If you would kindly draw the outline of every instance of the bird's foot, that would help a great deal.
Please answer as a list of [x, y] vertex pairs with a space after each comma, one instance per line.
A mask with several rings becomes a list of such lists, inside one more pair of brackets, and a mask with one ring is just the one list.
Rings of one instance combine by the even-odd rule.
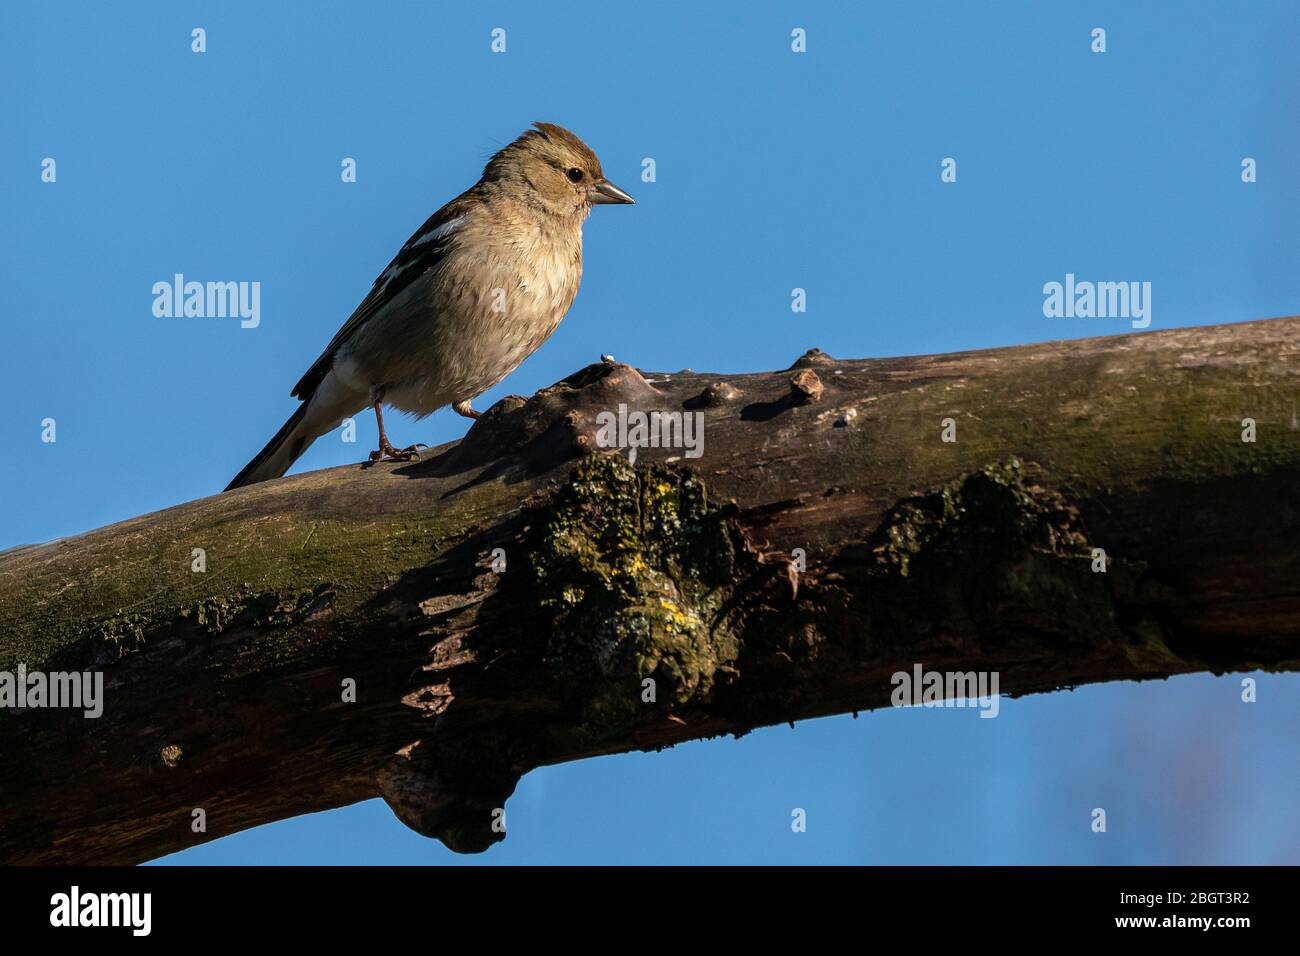
[[452, 407], [455, 412], [462, 416], [473, 419], [478, 419], [482, 413], [476, 410], [471, 407], [471, 400], [467, 399], [453, 404]]
[[418, 443], [399, 450], [395, 448], [385, 439], [380, 445], [380, 449], [370, 452], [369, 460], [373, 462], [390, 461], [409, 461], [418, 459], [420, 449], [428, 447]]

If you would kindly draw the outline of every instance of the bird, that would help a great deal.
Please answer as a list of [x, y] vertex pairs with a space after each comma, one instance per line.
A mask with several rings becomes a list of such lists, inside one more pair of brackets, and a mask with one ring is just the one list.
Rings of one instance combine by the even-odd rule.
[[366, 408], [373, 408], [378, 426], [378, 449], [370, 454], [370, 461], [412, 460], [421, 446], [394, 449], [384, 429], [384, 405], [422, 418], [447, 405], [463, 417], [478, 418], [472, 400], [501, 381], [551, 336], [575, 300], [582, 274], [582, 225], [596, 204], [634, 204], [633, 197], [607, 180], [595, 152], [573, 132], [552, 123], [538, 122], [490, 157], [478, 182], [430, 216], [401, 248], [348, 319], [290, 392], [301, 403], [272, 439], [229, 483], [227, 491], [282, 476], [315, 440]]

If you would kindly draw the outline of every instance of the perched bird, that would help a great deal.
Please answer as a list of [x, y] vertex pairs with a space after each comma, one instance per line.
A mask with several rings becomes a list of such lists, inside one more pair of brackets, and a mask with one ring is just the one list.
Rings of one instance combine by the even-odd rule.
[[551, 123], [538, 123], [490, 158], [478, 183], [434, 213], [403, 246], [344, 325], [290, 393], [303, 402], [260, 453], [232, 481], [227, 490], [282, 476], [313, 441], [365, 407], [374, 407], [380, 444], [371, 460], [407, 460], [415, 455], [415, 446], [397, 451], [389, 442], [382, 419], [383, 404], [422, 417], [447, 404], [464, 417], [477, 417], [470, 400], [500, 382], [553, 333], [575, 299], [582, 273], [582, 225], [594, 204], [633, 203], [632, 197], [608, 181], [594, 152], [572, 132]]

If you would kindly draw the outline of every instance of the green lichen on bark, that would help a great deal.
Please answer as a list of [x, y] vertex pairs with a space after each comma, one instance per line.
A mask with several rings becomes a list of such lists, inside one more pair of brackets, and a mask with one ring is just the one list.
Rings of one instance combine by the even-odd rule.
[[152, 626], [150, 619], [144, 615], [125, 613], [93, 622], [88, 629], [91, 635], [91, 657], [94, 664], [102, 664], [114, 661], [143, 647], [146, 641], [146, 636]]
[[968, 550], [972, 547], [990, 556], [1033, 549], [1064, 559], [1092, 559], [1092, 548], [1076, 525], [1077, 517], [1061, 496], [1024, 484], [1023, 464], [1015, 457], [990, 465], [955, 482], [948, 483], [935, 494], [900, 503], [885, 517], [876, 536], [883, 539], [875, 549], [882, 562], [907, 577], [915, 560], [935, 554], [938, 544], [952, 544], [951, 538], [960, 537]]
[[1118, 627], [1114, 597], [1105, 573], [1094, 569], [1094, 551], [1081, 527], [1076, 509], [1061, 495], [1032, 482], [1019, 458], [987, 465], [932, 494], [904, 501], [893, 507], [869, 541], [876, 560], [868, 579], [876, 610], [891, 622], [893, 632], [904, 639], [949, 629], [955, 633], [1008, 634], [1042, 630], [1045, 621], [1063, 638], [1093, 644], [1108, 640], [1126, 640]]
[[545, 656], [548, 670], [583, 701], [584, 723], [590, 732], [606, 733], [630, 726], [646, 716], [645, 681], [652, 678], [656, 704], [680, 707], [705, 699], [738, 655], [738, 641], [720, 618], [725, 586], [731, 584], [739, 540], [724, 513], [709, 504], [703, 486], [696, 479], [659, 469], [636, 470], [614, 453], [584, 458], [548, 507], [546, 520], [530, 552], [538, 603], [549, 624]]
[[[35, 548], [0, 555], [0, 669], [12, 669], [20, 660], [33, 669], [72, 669], [111, 663], [145, 648], [154, 635], [217, 635], [235, 626], [274, 630], [290, 627], [319, 610], [321, 591], [330, 589], [329, 606], [338, 621], [348, 620], [389, 579], [427, 564], [466, 535], [459, 525], [474, 515], [496, 513], [495, 503], [509, 491], [487, 482], [475, 491], [482, 504], [446, 509], [435, 516], [413, 515], [401, 522], [368, 517], [350, 522], [279, 513], [251, 521], [219, 513], [209, 521], [186, 521], [186, 506], [159, 513], [155, 529], [131, 539], [129, 551], [104, 529], [68, 542], [39, 546], [42, 552], [75, 546], [79, 587], [71, 587], [58, 575], [67, 574], [62, 563], [32, 561], [19, 578], [5, 563], [39, 553]], [[207, 572], [193, 572], [191, 548], [206, 549]]]

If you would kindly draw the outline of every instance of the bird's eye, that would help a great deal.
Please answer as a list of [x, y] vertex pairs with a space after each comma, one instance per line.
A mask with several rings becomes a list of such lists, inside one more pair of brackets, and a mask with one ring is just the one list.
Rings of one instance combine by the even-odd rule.
[[581, 169], [575, 167], [567, 169], [567, 176], [570, 181], [577, 184], [583, 180], [584, 174]]

